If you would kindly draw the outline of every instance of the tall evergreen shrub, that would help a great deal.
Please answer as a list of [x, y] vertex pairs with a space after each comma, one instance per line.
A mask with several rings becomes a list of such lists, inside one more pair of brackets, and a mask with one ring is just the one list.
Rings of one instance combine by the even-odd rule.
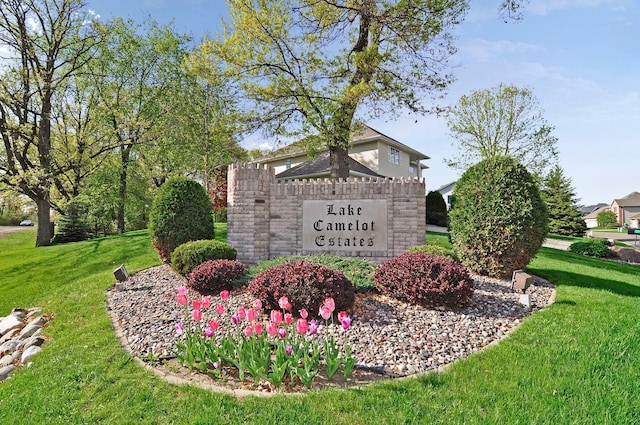
[[447, 227], [447, 208], [446, 203], [441, 193], [437, 191], [430, 191], [426, 196], [426, 223], [444, 227]]
[[502, 156], [487, 159], [469, 168], [458, 181], [454, 190], [452, 207], [449, 213], [449, 228], [453, 249], [458, 259], [471, 271], [484, 275], [508, 278], [514, 270], [524, 268], [538, 251], [548, 231], [548, 213], [534, 178], [524, 167], [513, 158]]
[[213, 218], [213, 207], [204, 187], [195, 181], [185, 177], [176, 177], [168, 180], [160, 187], [154, 199], [149, 216], [149, 227], [154, 245], [162, 259], [169, 262], [171, 258], [171, 254], [176, 247], [186, 242], [197, 240], [213, 239], [214, 235]]

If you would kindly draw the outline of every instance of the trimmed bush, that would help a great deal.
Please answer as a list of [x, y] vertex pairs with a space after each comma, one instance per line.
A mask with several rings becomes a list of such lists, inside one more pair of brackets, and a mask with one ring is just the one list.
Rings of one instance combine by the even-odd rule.
[[322, 265], [306, 261], [292, 260], [272, 267], [258, 274], [248, 285], [248, 291], [255, 297], [261, 299], [266, 309], [279, 309], [278, 301], [282, 296], [287, 296], [292, 306], [292, 314], [297, 315], [300, 309], [305, 308], [311, 316], [317, 316], [320, 307], [326, 298], [333, 297], [337, 311], [346, 311], [352, 306], [355, 299], [355, 288], [342, 272], [332, 270]]
[[535, 180], [527, 170], [513, 158], [503, 156], [487, 159], [468, 169], [457, 182], [453, 194], [452, 207], [449, 213], [449, 229], [453, 250], [460, 262], [470, 270], [481, 275], [496, 276], [502, 278], [509, 278], [514, 270], [525, 268], [541, 246], [548, 231], [548, 215], [546, 205], [542, 200]]
[[572, 243], [569, 247], [569, 251], [582, 255], [595, 257], [599, 258], [603, 258], [608, 257], [611, 253], [611, 249], [608, 247], [609, 243], [607, 239], [600, 238], [596, 238]]
[[437, 191], [430, 191], [426, 196], [426, 224], [433, 224], [437, 226], [446, 227], [447, 225], [447, 219], [448, 213], [446, 203], [441, 193]]
[[160, 188], [154, 199], [149, 215], [149, 227], [154, 245], [163, 261], [170, 262], [172, 252], [179, 246], [190, 241], [209, 239], [213, 239], [214, 235], [213, 216], [213, 207], [204, 187], [195, 181], [185, 177], [175, 177], [166, 181]]
[[331, 269], [342, 272], [345, 276], [355, 287], [358, 292], [365, 292], [376, 288], [373, 282], [373, 277], [377, 265], [372, 261], [360, 258], [341, 257], [324, 253], [323, 255], [302, 255], [286, 257], [281, 257], [269, 260], [262, 261], [250, 269], [251, 278], [262, 272], [272, 267], [292, 260], [305, 261], [326, 266]]
[[232, 289], [234, 281], [241, 277], [245, 273], [247, 269], [245, 265], [238, 261], [221, 259], [222, 260], [209, 260], [195, 267], [188, 277], [187, 282], [187, 286], [202, 294], [209, 294], [227, 289]]
[[230, 260], [235, 260], [237, 256], [237, 251], [234, 247], [227, 243], [215, 240], [200, 240], [185, 243], [177, 247], [172, 254], [171, 267], [177, 272], [183, 275], [189, 274], [193, 269], [207, 261], [223, 259]]
[[455, 259], [453, 250], [443, 247], [436, 245], [426, 244], [424, 245], [416, 246], [409, 249], [407, 252], [410, 253], [422, 252], [423, 253], [436, 255], [443, 256]]
[[419, 252], [406, 253], [394, 259], [386, 261], [379, 265], [374, 276], [374, 281], [377, 289], [382, 293], [405, 302], [426, 306], [444, 305], [449, 306], [458, 306], [470, 301], [474, 289], [473, 281], [466, 269], [451, 258], [447, 257]]

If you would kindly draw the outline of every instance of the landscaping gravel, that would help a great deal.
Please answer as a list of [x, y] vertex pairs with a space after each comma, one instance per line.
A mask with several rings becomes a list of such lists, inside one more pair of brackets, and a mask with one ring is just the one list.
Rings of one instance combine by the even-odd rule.
[[[334, 326], [321, 327], [320, 332], [334, 332], [337, 341], [347, 340], [352, 347], [358, 366], [373, 369], [391, 376], [403, 376], [435, 369], [467, 356], [506, 336], [518, 326], [525, 317], [549, 304], [552, 300], [555, 288], [549, 282], [534, 276], [533, 283], [525, 293], [530, 296], [530, 308], [520, 303], [522, 292], [510, 289], [510, 282], [476, 276], [473, 300], [468, 306], [460, 309], [418, 307], [375, 293], [357, 294], [354, 308], [350, 313], [352, 318], [351, 327], [346, 331]], [[133, 354], [143, 359], [171, 358], [176, 337], [175, 325], [183, 320], [185, 309], [176, 302], [177, 288], [185, 284], [185, 280], [165, 265], [143, 270], [130, 277], [119, 292], [113, 288], [107, 291], [107, 301], [114, 324], [126, 338]], [[227, 307], [252, 306], [253, 299], [239, 288], [231, 292]], [[189, 294], [192, 300], [196, 294]]]

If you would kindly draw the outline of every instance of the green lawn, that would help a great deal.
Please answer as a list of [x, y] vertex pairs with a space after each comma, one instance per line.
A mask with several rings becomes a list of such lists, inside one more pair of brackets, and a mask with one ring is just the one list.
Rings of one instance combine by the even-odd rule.
[[[295, 396], [235, 398], [190, 387], [167, 384], [135, 364], [119, 346], [106, 312], [104, 291], [113, 283], [112, 269], [123, 262], [130, 272], [159, 264], [145, 230], [105, 239], [43, 248], [34, 248], [35, 232], [25, 231], [0, 238], [0, 315], [8, 314], [13, 307], [42, 306], [54, 316], [45, 333], [50, 337], [31, 367], [15, 371], [11, 379], [0, 384], [0, 424], [62, 424], [97, 423], [122, 424], [224, 424], [228, 423], [285, 424], [422, 424], [640, 424], [640, 267], [608, 262], [543, 247], [528, 269], [533, 273], [548, 278], [557, 284], [556, 304], [524, 321], [523, 325], [505, 341], [454, 365], [444, 373], [372, 385], [361, 389], [323, 391]], [[446, 235], [427, 235], [427, 243], [446, 244]]]

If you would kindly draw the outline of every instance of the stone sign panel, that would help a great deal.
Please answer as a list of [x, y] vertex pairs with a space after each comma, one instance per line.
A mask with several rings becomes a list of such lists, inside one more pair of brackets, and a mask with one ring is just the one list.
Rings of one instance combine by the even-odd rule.
[[388, 238], [387, 231], [387, 200], [304, 200], [303, 204], [302, 225], [303, 249], [313, 251], [386, 251]]

